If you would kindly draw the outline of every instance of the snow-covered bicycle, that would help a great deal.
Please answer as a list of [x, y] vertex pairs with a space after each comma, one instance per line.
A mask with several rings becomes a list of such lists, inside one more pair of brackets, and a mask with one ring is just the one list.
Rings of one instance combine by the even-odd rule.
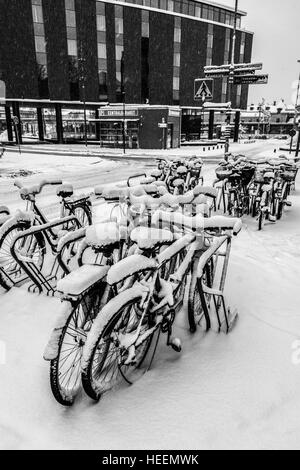
[[[51, 185], [57, 185], [57, 195], [61, 200], [61, 206], [60, 219], [69, 216], [75, 216], [78, 220], [81, 226], [86, 226], [92, 223], [91, 204], [89, 197], [81, 196], [78, 198], [72, 198], [73, 192], [73, 187], [68, 184], [62, 184], [62, 181], [58, 179], [41, 180], [41, 182], [31, 187], [23, 186], [21, 182], [16, 180], [14, 184], [20, 189], [20, 196], [27, 204], [26, 211], [19, 211], [13, 216], [7, 219], [0, 228], [0, 285], [7, 290], [18, 283], [23, 282], [26, 275], [15, 262], [11, 254], [11, 247], [14, 237], [23, 231], [33, 226], [45, 224], [49, 221], [36, 203], [36, 196], [41, 193], [42, 189], [46, 186]], [[25, 251], [42, 269], [47, 243], [55, 255], [60, 234], [50, 227], [47, 233], [47, 239], [43, 236], [35, 235], [26, 239], [26, 247], [22, 244], [17, 248], [21, 251]], [[24, 243], [23, 239], [20, 243]]]
[[[219, 319], [219, 328], [229, 332], [235, 320], [226, 306], [222, 289], [215, 289], [214, 284], [204, 287], [203, 280], [206, 266], [231, 235], [224, 233], [229, 230], [236, 235], [241, 229], [241, 220], [221, 217], [205, 218], [201, 215], [194, 217], [183, 216], [178, 213], [172, 222], [189, 232], [177, 239], [170, 230], [138, 227], [132, 231], [131, 238], [138, 246], [142, 253], [130, 256], [113, 266], [107, 274], [107, 283], [113, 286], [126, 281], [126, 288], [104, 306], [96, 318], [89, 333], [83, 350], [82, 369], [82, 381], [85, 392], [95, 400], [99, 400], [102, 394], [117, 385], [124, 379], [130, 384], [134, 381], [136, 375], [140, 375], [142, 367], [155, 336], [162, 332], [167, 333], [167, 344], [177, 351], [181, 350], [180, 339], [172, 336], [172, 326], [177, 312], [182, 305], [188, 275], [197, 259], [197, 268], [192, 270], [194, 278], [190, 285], [190, 289], [197, 287], [200, 300], [200, 314], [196, 322], [206, 330], [210, 329], [210, 303], [214, 303]], [[199, 309], [194, 292], [190, 292], [189, 308], [193, 311], [192, 329], [195, 329], [195, 313]], [[158, 212], [157, 217], [161, 223], [170, 223], [170, 213]], [[205, 233], [221, 236], [207, 246], [205, 245]], [[161, 252], [160, 247], [171, 241], [171, 245]], [[156, 350], [156, 344], [149, 359], [151, 363]], [[166, 265], [171, 266], [175, 269], [165, 269]], [[224, 268], [226, 274], [227, 262]]]

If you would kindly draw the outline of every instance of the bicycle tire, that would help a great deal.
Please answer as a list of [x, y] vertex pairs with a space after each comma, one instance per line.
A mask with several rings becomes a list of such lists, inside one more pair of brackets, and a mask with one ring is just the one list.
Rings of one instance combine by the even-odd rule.
[[[141, 293], [133, 298], [118, 305], [118, 302], [114, 303], [117, 308], [111, 308], [108, 315], [98, 315], [98, 324], [94, 323], [90, 335], [94, 334], [97, 329], [97, 338], [89, 352], [85, 356], [81, 376], [83, 388], [87, 395], [95, 401], [99, 401], [103, 394], [121, 383], [124, 379], [128, 381], [130, 373], [124, 370], [121, 373], [120, 368], [118, 363], [119, 357], [113, 358], [112, 362], [113, 366], [112, 374], [116, 372], [116, 377], [109, 378], [104, 376], [101, 382], [101, 375], [104, 369], [104, 374], [110, 373], [110, 365], [108, 364], [105, 372], [104, 368], [107, 358], [113, 357], [110, 351], [110, 346], [113, 342], [112, 334], [118, 323], [122, 318], [122, 313], [126, 311], [123, 325], [123, 329], [129, 326], [126, 322], [126, 316], [128, 317], [126, 310], [137, 305], [142, 299]], [[143, 346], [141, 357], [133, 367], [132, 373], [142, 365], [146, 357], [152, 341], [155, 331], [140, 345]], [[104, 350], [100, 350], [100, 358], [95, 357], [100, 346], [102, 340], [101, 348], [104, 344]], [[98, 375], [98, 381], [96, 382], [94, 375], [95, 370]], [[149, 326], [147, 319], [146, 327]], [[132, 366], [125, 366], [129, 368]]]
[[[195, 333], [197, 329], [197, 325], [200, 326], [200, 321], [203, 326], [203, 331], [208, 332], [211, 327], [211, 322], [208, 310], [204, 305], [204, 301], [206, 305], [205, 295], [203, 292], [199, 292], [199, 287], [197, 275], [197, 264], [195, 261], [192, 268], [192, 275], [190, 284], [189, 288], [188, 299], [188, 318], [190, 330], [191, 333]], [[208, 287], [212, 287], [211, 273], [211, 269], [206, 265], [204, 272], [204, 276], [205, 276]], [[197, 314], [200, 318], [195, 319]], [[202, 312], [198, 310], [201, 308]], [[198, 315], [198, 311], [201, 314]]]
[[[61, 330], [58, 340], [57, 358], [50, 360], [50, 385], [53, 396], [60, 405], [68, 407], [72, 406], [81, 386], [81, 360], [84, 343], [82, 336], [86, 336], [91, 326], [99, 311], [105, 287], [103, 283], [98, 283], [74, 304], [71, 312], [64, 326]], [[62, 368], [67, 362], [67, 356], [71, 357], [71, 353], [74, 358], [69, 367], [69, 378], [67, 372], [63, 372]], [[63, 375], [68, 380], [69, 390], [65, 385], [62, 380]], [[70, 348], [71, 342], [74, 338], [74, 346]], [[64, 351], [64, 345], [68, 346]], [[78, 315], [83, 315], [80, 319]], [[69, 386], [72, 382], [72, 387]], [[68, 354], [64, 355], [67, 351]]]
[[[85, 204], [79, 204], [77, 205], [71, 209], [72, 214], [78, 219], [82, 227], [84, 227], [92, 225], [92, 213], [90, 208]], [[82, 213], [80, 216], [80, 212]]]
[[[18, 271], [19, 273], [18, 278], [20, 279], [13, 280], [10, 265], [16, 266], [16, 261], [12, 256], [10, 250], [13, 240], [18, 233], [26, 230], [30, 228], [31, 224], [28, 222], [17, 222], [10, 226], [2, 235], [0, 241], [0, 284], [4, 289], [8, 291], [16, 284], [26, 279], [27, 275], [23, 272], [23, 278], [20, 278], [20, 274], [22, 273], [22, 268], [18, 266]], [[44, 263], [45, 249], [45, 241], [43, 235], [39, 234], [33, 234], [32, 236], [36, 241], [39, 248], [39, 257], [37, 265], [40, 271], [42, 268]], [[3, 258], [10, 260], [5, 265], [3, 262]]]

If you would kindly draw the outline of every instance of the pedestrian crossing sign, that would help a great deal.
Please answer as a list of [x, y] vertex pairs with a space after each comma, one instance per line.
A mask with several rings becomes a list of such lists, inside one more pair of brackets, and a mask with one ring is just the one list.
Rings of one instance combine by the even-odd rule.
[[213, 79], [195, 79], [194, 84], [194, 100], [200, 100], [204, 102], [213, 99]]

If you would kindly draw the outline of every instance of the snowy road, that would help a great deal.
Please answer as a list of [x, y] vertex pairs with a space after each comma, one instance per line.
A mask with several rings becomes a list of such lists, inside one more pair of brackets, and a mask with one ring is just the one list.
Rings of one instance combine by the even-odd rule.
[[[300, 337], [300, 189], [292, 196], [293, 207], [288, 209], [279, 223], [266, 225], [263, 232], [257, 232], [254, 220], [246, 217], [242, 233], [234, 240], [227, 284], [227, 295], [230, 305], [237, 307], [240, 315], [238, 324], [229, 337], [212, 332], [205, 336], [198, 332], [193, 336], [188, 333], [184, 309], [177, 321], [177, 334], [183, 341], [183, 352], [179, 355], [161, 344], [152, 370], [133, 386], [107, 394], [100, 403], [94, 404], [82, 395], [73, 408], [64, 410], [54, 401], [49, 390], [48, 365], [41, 358], [52, 326], [60, 307], [59, 301], [29, 294], [17, 288], [1, 296], [0, 339], [6, 347], [6, 362], [0, 365], [0, 449], [56, 448], [69, 449], [205, 449], [238, 448], [277, 449], [300, 448], [300, 362], [299, 343], [295, 343]], [[105, 183], [107, 178], [124, 179], [132, 169], [137, 170], [137, 164], [108, 167], [109, 174], [100, 176]], [[93, 174], [93, 169], [81, 171], [73, 175], [74, 181], [84, 188], [94, 184], [98, 176]], [[205, 169], [207, 177], [212, 176], [212, 166]], [[72, 177], [74, 169], [66, 176]], [[0, 191], [5, 196], [6, 187]]]

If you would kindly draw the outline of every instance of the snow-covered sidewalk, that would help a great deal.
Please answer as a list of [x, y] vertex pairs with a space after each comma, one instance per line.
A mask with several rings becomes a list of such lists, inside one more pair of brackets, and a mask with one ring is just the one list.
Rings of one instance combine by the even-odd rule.
[[300, 367], [297, 341], [300, 337], [300, 191], [292, 197], [293, 206], [276, 225], [266, 225], [263, 232], [257, 232], [254, 220], [246, 217], [242, 233], [234, 239], [227, 286], [228, 297], [231, 305], [238, 308], [240, 319], [232, 333], [227, 336], [212, 332], [205, 336], [199, 332], [190, 336], [188, 329], [184, 310], [178, 318], [176, 335], [182, 337], [183, 351], [179, 355], [161, 344], [152, 370], [133, 386], [107, 394], [99, 404], [92, 403], [82, 395], [72, 409], [62, 409], [54, 400], [49, 389], [48, 364], [43, 361], [42, 356], [51, 328], [61, 306], [58, 300], [34, 295], [15, 289], [6, 294], [1, 294], [0, 340], [6, 345], [6, 363], [0, 366], [1, 385], [0, 390], [0, 448], [124, 449], [159, 449], [300, 448]]

